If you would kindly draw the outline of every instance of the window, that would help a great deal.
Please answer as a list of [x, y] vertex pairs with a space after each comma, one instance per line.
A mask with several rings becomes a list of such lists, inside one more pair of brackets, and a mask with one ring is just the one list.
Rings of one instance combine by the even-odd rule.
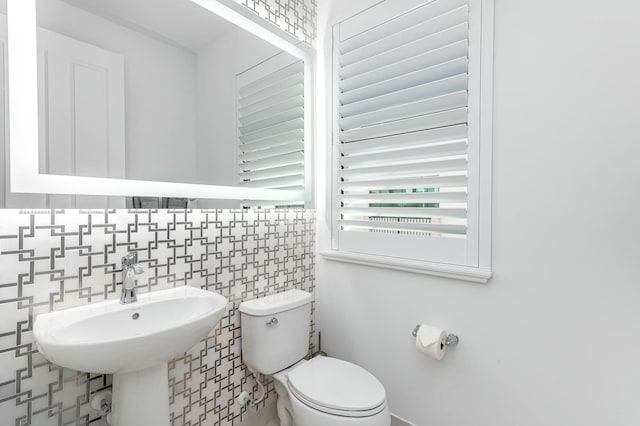
[[334, 247], [342, 252], [391, 257], [413, 261], [455, 265], [489, 270], [490, 226], [492, 3], [486, 0], [391, 1], [387, 0], [334, 26], [333, 43], [334, 119], [334, 183], [333, 187]]
[[[285, 53], [281, 53], [261, 63], [238, 75], [236, 81], [238, 132], [238, 177], [240, 186], [275, 189], [304, 190], [304, 66], [303, 62]], [[275, 201], [242, 202], [246, 207], [302, 207], [303, 203], [288, 201], [279, 202]]]

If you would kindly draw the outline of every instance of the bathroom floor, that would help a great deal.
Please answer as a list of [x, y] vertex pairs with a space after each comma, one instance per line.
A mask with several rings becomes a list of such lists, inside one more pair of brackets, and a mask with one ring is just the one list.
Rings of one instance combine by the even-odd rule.
[[[410, 424], [392, 417], [391, 425], [389, 426], [412, 426]], [[279, 423], [277, 419], [273, 419], [273, 420], [269, 422], [266, 426], [279, 426]]]

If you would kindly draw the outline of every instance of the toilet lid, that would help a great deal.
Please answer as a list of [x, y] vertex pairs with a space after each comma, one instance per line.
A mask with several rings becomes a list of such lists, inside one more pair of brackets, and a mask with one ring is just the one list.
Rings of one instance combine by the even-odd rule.
[[379, 407], [385, 402], [386, 394], [384, 387], [372, 374], [357, 365], [338, 359], [327, 357], [316, 357], [288, 372], [288, 383], [293, 392], [302, 399], [308, 401], [316, 408], [324, 407], [332, 411], [362, 412], [364, 414]]

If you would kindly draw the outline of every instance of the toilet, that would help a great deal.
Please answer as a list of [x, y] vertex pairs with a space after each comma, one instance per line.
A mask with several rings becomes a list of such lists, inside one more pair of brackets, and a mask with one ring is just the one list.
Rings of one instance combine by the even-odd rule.
[[309, 348], [310, 318], [312, 297], [310, 293], [296, 289], [240, 303], [242, 335], [242, 358], [250, 371], [272, 376], [278, 398], [277, 411], [281, 426], [390, 426], [390, 416], [384, 387], [371, 373], [352, 363], [334, 358], [321, 356], [305, 360]]

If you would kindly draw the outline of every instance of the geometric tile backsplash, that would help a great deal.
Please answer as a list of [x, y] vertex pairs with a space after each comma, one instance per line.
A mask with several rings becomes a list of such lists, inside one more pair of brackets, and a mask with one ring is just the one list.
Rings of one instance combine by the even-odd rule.
[[276, 25], [294, 36], [312, 46], [316, 37], [316, 28], [317, 0], [235, 0], [264, 19]]
[[[256, 390], [255, 383], [242, 363], [240, 348], [241, 329], [237, 307], [241, 301], [293, 288], [314, 292], [315, 211], [299, 209], [283, 210], [42, 210], [34, 211], [0, 210], [0, 425], [22, 426], [107, 425], [89, 403], [92, 393], [111, 387], [111, 376], [68, 370], [49, 363], [35, 348], [31, 331], [36, 314], [119, 297], [120, 288], [121, 256], [135, 250], [146, 272], [138, 276], [137, 289], [140, 293], [187, 285], [218, 292], [229, 300], [227, 312], [214, 331], [190, 350], [169, 363], [170, 422], [173, 426], [238, 425], [255, 410], [240, 409], [234, 400], [242, 390]], [[268, 396], [259, 408], [271, 404], [275, 399], [273, 384], [267, 383]]]

